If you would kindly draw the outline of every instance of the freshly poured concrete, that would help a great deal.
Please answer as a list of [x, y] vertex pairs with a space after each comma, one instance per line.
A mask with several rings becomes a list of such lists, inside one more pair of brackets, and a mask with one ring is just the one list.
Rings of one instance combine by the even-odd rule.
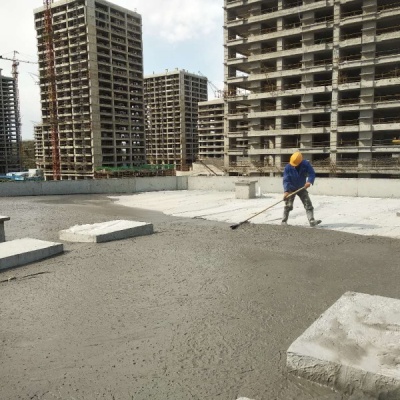
[[[125, 241], [115, 241], [101, 244], [64, 242], [65, 254], [8, 271], [0, 271], [0, 375], [1, 399], [8, 399], [145, 400], [233, 400], [243, 397], [256, 400], [350, 400], [346, 396], [286, 372], [286, 353], [289, 346], [329, 307], [348, 290], [398, 298], [400, 277], [400, 248], [398, 240], [374, 236], [353, 235], [326, 229], [314, 229], [292, 226], [245, 224], [233, 231], [227, 223], [175, 217], [143, 209], [119, 206], [105, 196], [93, 195], [1, 198], [2, 213], [19, 223], [7, 223], [7, 240], [28, 236], [57, 242], [59, 231], [73, 225], [123, 219], [152, 222], [157, 233]], [[338, 197], [335, 202], [323, 204], [339, 219], [337, 212], [345, 207], [356, 211], [346, 217], [347, 223], [357, 223], [361, 207]], [[147, 206], [166, 203], [183, 212], [187, 209], [186, 198], [179, 195], [174, 204], [164, 192], [157, 192]], [[196, 192], [199, 210], [210, 206], [205, 197]], [[398, 201], [390, 220], [379, 218], [381, 226], [394, 220], [400, 225], [400, 217], [392, 217], [399, 208]], [[253, 210], [233, 211], [229, 213], [240, 220]], [[266, 206], [275, 199], [264, 198], [254, 211]], [[383, 204], [390, 205], [386, 200], [376, 200], [374, 212]], [[257, 200], [237, 200], [238, 205]], [[353, 395], [351, 400], [368, 400]], [[305, 218], [304, 208], [298, 212]]]
[[377, 398], [392, 398], [400, 399], [400, 300], [352, 292], [347, 292], [298, 338], [292, 343], [287, 352], [287, 369], [297, 375], [318, 383], [334, 388], [348, 394], [359, 391]]
[[114, 220], [100, 223], [81, 225], [76, 225], [66, 230], [61, 230], [59, 236], [61, 240], [75, 242], [84, 242], [99, 243], [139, 236], [148, 235], [153, 234], [153, 225], [149, 223], [125, 220]]
[[63, 244], [28, 238], [23, 238], [0, 243], [0, 270], [10, 268], [21, 266], [29, 263], [38, 261], [55, 255], [63, 252]]

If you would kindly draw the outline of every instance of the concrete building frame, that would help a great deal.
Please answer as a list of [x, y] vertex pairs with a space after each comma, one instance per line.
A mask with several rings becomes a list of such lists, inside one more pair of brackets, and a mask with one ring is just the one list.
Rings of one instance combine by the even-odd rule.
[[195, 161], [198, 155], [198, 103], [206, 101], [208, 97], [206, 77], [190, 73], [184, 70], [176, 70], [163, 73], [148, 75], [144, 77], [144, 86], [146, 113], [146, 135], [147, 159], [150, 164], [174, 164], [178, 170], [185, 170]]
[[20, 151], [21, 139], [18, 134], [17, 129], [17, 90], [15, 78], [3, 76], [0, 68], [0, 175], [12, 172], [20, 171], [21, 165], [21, 156]]
[[[139, 14], [103, 0], [61, 0], [51, 4], [57, 95], [58, 132], [60, 155], [61, 179], [78, 179], [93, 178], [95, 170], [101, 167], [130, 167], [145, 164], [143, 80], [142, 20]], [[50, 116], [48, 89], [49, 83], [46, 77], [46, 33], [44, 25], [45, 6], [34, 10], [38, 47], [42, 116], [42, 124], [35, 128], [36, 151], [37, 167], [44, 169], [45, 179], [51, 179], [52, 161], [49, 114]]]
[[199, 142], [199, 159], [204, 160], [223, 160], [224, 154], [224, 102], [223, 97], [208, 101], [198, 103], [198, 120]]
[[400, 135], [400, 4], [389, 0], [302, 0], [224, 0], [225, 18], [225, 133], [226, 166], [233, 173], [279, 175], [294, 151], [301, 150], [314, 165], [319, 175], [346, 177], [400, 177], [400, 142], [396, 141]]

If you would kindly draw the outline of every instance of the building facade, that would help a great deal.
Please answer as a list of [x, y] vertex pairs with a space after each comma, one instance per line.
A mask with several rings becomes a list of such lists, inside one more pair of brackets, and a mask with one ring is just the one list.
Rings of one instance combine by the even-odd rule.
[[221, 98], [217, 99], [198, 103], [198, 126], [199, 148], [198, 154], [200, 160], [215, 159], [223, 160], [224, 156], [224, 100]]
[[178, 170], [187, 168], [195, 161], [198, 154], [198, 103], [207, 100], [207, 78], [202, 76], [189, 73], [184, 70], [176, 70], [144, 77], [146, 115], [146, 133], [147, 161], [151, 164], [174, 164]]
[[17, 120], [17, 89], [15, 79], [10, 77], [3, 76], [0, 68], [0, 175], [4, 175], [10, 172], [16, 172], [21, 170], [21, 156], [20, 151], [21, 139], [19, 136], [17, 126], [18, 121]]
[[227, 153], [226, 164], [232, 174], [241, 173], [279, 175], [293, 152], [300, 149], [313, 164], [319, 175], [351, 177], [400, 177], [400, 92], [400, 3], [389, 0], [225, 0], [225, 92], [226, 134], [225, 148]]
[[[44, 169], [45, 179], [52, 179], [56, 155], [60, 168], [60, 179], [78, 179], [93, 178], [95, 171], [101, 167], [124, 168], [145, 164], [142, 35], [142, 20], [139, 14], [103, 0], [60, 0], [51, 4], [51, 35], [46, 24], [48, 14], [45, 7], [37, 8], [34, 13], [38, 47], [42, 116], [42, 124], [35, 129], [37, 167]], [[55, 81], [55, 93], [51, 94], [51, 77], [52, 73]], [[52, 72], [48, 63], [53, 51], [54, 67]], [[49, 50], [49, 34], [52, 40], [52, 49]]]

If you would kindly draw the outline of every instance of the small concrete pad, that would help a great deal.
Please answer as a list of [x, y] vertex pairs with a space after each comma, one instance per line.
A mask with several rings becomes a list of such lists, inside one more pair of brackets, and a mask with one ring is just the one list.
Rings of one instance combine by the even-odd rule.
[[23, 238], [0, 243], [0, 270], [3, 269], [16, 267], [47, 258], [63, 252], [63, 244], [54, 242], [51, 242], [28, 238]]
[[236, 199], [251, 199], [256, 198], [256, 186], [257, 180], [242, 180], [235, 182], [235, 195]]
[[114, 220], [106, 222], [93, 224], [77, 225], [65, 230], [59, 231], [59, 236], [61, 240], [76, 242], [87, 242], [96, 243], [105, 242], [139, 236], [148, 235], [153, 234], [153, 225], [149, 223], [125, 220]]
[[289, 371], [304, 378], [340, 391], [348, 395], [358, 390], [374, 398], [381, 398], [400, 399], [400, 300], [352, 292], [347, 292], [323, 314], [297, 339], [292, 343], [287, 352], [287, 366]]

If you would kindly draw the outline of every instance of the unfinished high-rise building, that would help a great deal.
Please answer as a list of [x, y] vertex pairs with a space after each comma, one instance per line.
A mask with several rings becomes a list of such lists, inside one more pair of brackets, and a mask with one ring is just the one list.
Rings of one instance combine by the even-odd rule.
[[96, 170], [106, 166], [112, 168], [137, 166], [145, 163], [142, 37], [142, 22], [139, 14], [103, 0], [61, 0], [35, 10], [35, 25], [37, 33], [42, 113], [42, 124], [35, 129], [37, 166], [43, 169], [46, 179], [55, 179], [54, 168], [58, 163], [59, 169], [59, 179], [75, 179], [92, 178]]
[[211, 101], [201, 102], [198, 105], [198, 130], [199, 152], [198, 150], [199, 159], [204, 160], [223, 160], [224, 156], [224, 100], [221, 98], [210, 100]]
[[227, 153], [226, 164], [232, 174], [244, 173], [279, 175], [293, 152], [300, 149], [313, 164], [320, 176], [369, 177], [400, 177], [400, 26], [400, 3], [392, 0], [250, 0], [225, 0], [225, 49], [226, 149]]
[[207, 100], [207, 77], [196, 75], [183, 70], [176, 70], [163, 73], [150, 75], [144, 77], [146, 115], [146, 137], [147, 159], [150, 164], [174, 164], [177, 169], [187, 169], [195, 160], [198, 154], [198, 103]]
[[21, 166], [20, 151], [21, 139], [19, 136], [17, 127], [18, 121], [18, 103], [16, 82], [14, 78], [3, 76], [0, 68], [0, 175], [3, 175], [12, 172], [20, 171]]

